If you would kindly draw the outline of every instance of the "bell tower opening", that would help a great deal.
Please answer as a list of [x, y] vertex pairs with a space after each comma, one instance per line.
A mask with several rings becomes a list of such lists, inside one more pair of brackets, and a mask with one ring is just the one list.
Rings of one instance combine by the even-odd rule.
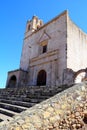
[[40, 70], [37, 76], [37, 85], [46, 85], [46, 81], [47, 75], [45, 70], [41, 70], [41, 72]]
[[37, 16], [33, 16], [32, 19], [27, 21], [26, 28], [25, 37], [30, 35], [35, 31], [39, 29], [39, 28], [43, 26], [43, 21], [38, 18]]

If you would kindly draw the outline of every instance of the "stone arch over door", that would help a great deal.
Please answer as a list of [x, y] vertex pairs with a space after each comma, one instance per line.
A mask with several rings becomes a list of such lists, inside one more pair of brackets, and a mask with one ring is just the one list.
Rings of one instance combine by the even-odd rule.
[[82, 69], [78, 71], [75, 73], [75, 74], [74, 82], [77, 83], [81, 83], [79, 82], [86, 81], [87, 79], [87, 69]]
[[8, 86], [8, 87], [12, 87], [10, 88], [15, 87], [16, 87], [17, 79], [15, 75], [14, 75], [12, 76], [11, 77], [9, 81]]
[[37, 79], [37, 85], [46, 85], [46, 83], [47, 75], [45, 70], [41, 70], [38, 72]]

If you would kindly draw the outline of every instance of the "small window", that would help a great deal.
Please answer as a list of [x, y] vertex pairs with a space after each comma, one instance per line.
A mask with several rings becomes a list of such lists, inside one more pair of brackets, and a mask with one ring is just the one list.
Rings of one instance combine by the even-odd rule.
[[42, 54], [47, 52], [48, 40], [43, 40], [45, 41], [40, 42], [39, 49], [39, 54]]
[[44, 45], [43, 48], [43, 53], [47, 52], [47, 45]]

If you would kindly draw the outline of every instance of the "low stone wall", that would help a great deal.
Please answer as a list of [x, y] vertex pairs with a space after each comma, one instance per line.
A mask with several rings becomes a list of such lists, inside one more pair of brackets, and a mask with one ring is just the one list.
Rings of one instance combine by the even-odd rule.
[[23, 112], [19, 115], [14, 117], [14, 119], [8, 123], [9, 122], [0, 125], [0, 130], [62, 130], [75, 130], [77, 129], [84, 130], [82, 129], [86, 130], [87, 126], [86, 127], [87, 121], [87, 84], [86, 82], [84, 83], [78, 84], [62, 92], [47, 100], [39, 104], [38, 104], [31, 108]]

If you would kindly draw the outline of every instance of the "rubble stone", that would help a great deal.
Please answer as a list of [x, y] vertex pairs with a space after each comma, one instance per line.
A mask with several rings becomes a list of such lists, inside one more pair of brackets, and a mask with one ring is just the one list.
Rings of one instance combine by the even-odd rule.
[[[0, 123], [0, 130], [86, 130], [87, 128], [87, 84], [85, 83], [81, 83], [83, 84], [79, 84], [72, 86], [74, 87], [69, 88], [66, 90], [45, 101], [44, 101], [39, 104], [34, 106], [23, 112], [19, 115], [14, 117], [15, 118], [8, 123], [9, 122], [7, 122], [1, 125]], [[81, 100], [77, 100], [77, 99], [79, 96]], [[83, 99], [84, 96], [84, 101]], [[75, 93], [75, 97], [74, 95]], [[76, 94], [77, 93], [79, 94]]]

